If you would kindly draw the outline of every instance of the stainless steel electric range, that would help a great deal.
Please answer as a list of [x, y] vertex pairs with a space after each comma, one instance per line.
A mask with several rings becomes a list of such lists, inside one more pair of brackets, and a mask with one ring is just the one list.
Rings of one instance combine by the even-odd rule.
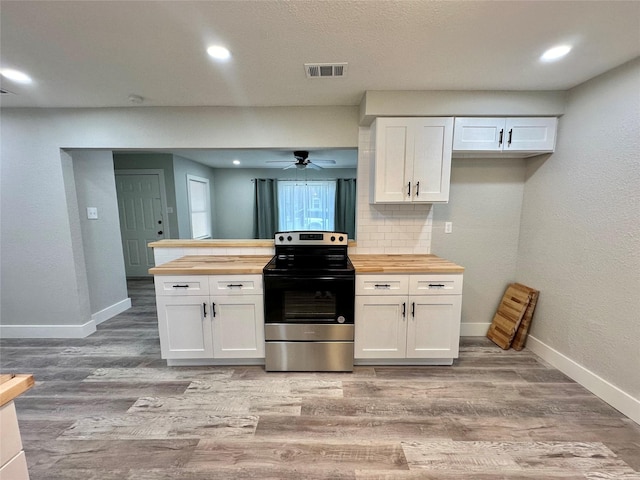
[[314, 231], [293, 231], [275, 233], [275, 255], [263, 270], [265, 303], [265, 362], [267, 371], [352, 371], [354, 352], [354, 318], [355, 270], [347, 254], [347, 234], [340, 232]]

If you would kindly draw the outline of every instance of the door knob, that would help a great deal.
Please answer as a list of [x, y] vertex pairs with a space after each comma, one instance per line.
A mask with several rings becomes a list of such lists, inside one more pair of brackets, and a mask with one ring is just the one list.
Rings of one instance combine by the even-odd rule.
[[158, 235], [162, 235], [163, 233], [163, 231], [161, 230], [157, 232]]

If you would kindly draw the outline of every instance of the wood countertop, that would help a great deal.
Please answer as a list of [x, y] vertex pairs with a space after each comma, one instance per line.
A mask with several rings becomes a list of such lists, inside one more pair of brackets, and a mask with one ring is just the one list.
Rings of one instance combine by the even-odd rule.
[[240, 255], [236, 256], [222, 255], [189, 255], [166, 263], [150, 269], [148, 272], [154, 275], [206, 275], [229, 274], [262, 274], [263, 268], [270, 260], [273, 256], [257, 255]]
[[407, 254], [358, 254], [354, 255], [349, 255], [357, 273], [420, 273], [424, 274], [435, 273], [464, 273], [463, 267], [444, 259], [431, 254], [419, 254], [415, 255]]
[[0, 377], [0, 407], [11, 401], [32, 387], [35, 383], [33, 375], [29, 374], [2, 374]]
[[[149, 273], [156, 275], [206, 275], [229, 274], [261, 274], [264, 267], [272, 257], [263, 255], [240, 255], [236, 256], [220, 255], [189, 255], [149, 269]], [[349, 256], [355, 268], [357, 273], [462, 273], [465, 268], [434, 255], [411, 255], [361, 254]]]

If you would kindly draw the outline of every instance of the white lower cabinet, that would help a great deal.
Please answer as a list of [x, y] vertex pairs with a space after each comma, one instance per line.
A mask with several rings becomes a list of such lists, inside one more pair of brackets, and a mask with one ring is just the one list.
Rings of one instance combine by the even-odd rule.
[[157, 297], [157, 306], [162, 359], [176, 359], [213, 358], [213, 348], [212, 325], [210, 314], [209, 296], [173, 296]]
[[1, 434], [0, 441], [0, 480], [29, 480], [28, 470], [23, 448], [14, 402], [10, 401], [0, 407], [0, 430]]
[[212, 309], [215, 315], [212, 319], [213, 329], [213, 358], [264, 358], [264, 326], [263, 295], [242, 295], [240, 296], [225, 296], [213, 297]]
[[458, 358], [462, 291], [462, 274], [408, 275], [397, 275], [361, 275], [356, 277], [355, 328], [355, 359], [361, 363], [387, 363], [392, 360], [402, 363], [432, 363], [451, 364], [454, 358]]
[[242, 275], [214, 276], [199, 275], [195, 276], [155, 276], [159, 332], [162, 358], [169, 360], [227, 360], [260, 359], [264, 358], [264, 317], [261, 275]]

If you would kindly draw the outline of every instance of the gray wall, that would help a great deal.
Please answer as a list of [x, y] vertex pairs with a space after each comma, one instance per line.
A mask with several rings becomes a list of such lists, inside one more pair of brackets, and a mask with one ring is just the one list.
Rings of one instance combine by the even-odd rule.
[[[477, 159], [453, 158], [452, 165], [450, 200], [448, 204], [433, 205], [432, 253], [448, 259], [465, 267], [462, 320], [468, 332], [471, 327], [474, 334], [481, 335], [485, 333], [508, 283], [515, 281], [520, 221], [525, 175], [525, 160], [516, 158]], [[452, 234], [444, 234], [444, 224], [447, 220], [453, 224]]]
[[213, 234], [213, 238], [217, 237], [215, 230], [215, 217], [214, 178], [214, 170], [209, 167], [180, 156], [174, 155], [173, 164], [175, 187], [176, 211], [178, 226], [178, 238], [191, 239], [190, 209], [189, 211], [187, 184], [187, 175], [195, 175], [209, 180], [210, 195], [212, 217], [211, 222]]
[[550, 159], [530, 161], [527, 168], [516, 279], [542, 290], [531, 332], [534, 337], [553, 349], [640, 400], [640, 60], [637, 60], [571, 90], [566, 111], [560, 122], [556, 152]]
[[0, 182], [1, 250], [0, 335], [49, 337], [84, 336], [95, 330], [90, 313], [86, 264], [91, 261], [83, 250], [78, 209], [70, 204], [75, 196], [66, 190], [65, 178], [73, 175], [72, 165], [62, 149], [87, 150], [91, 149], [128, 150], [191, 148], [356, 148], [358, 139], [357, 107], [171, 108], [48, 109], [2, 109], [0, 148], [2, 166]]
[[[85, 260], [88, 291], [91, 313], [99, 312], [127, 299], [127, 287], [125, 277], [125, 269], [121, 239], [116, 189], [113, 173], [113, 159], [110, 151], [72, 151], [72, 155], [80, 227], [82, 235], [82, 250]], [[98, 219], [88, 220], [86, 212], [86, 207], [96, 207], [98, 211]]]
[[165, 225], [165, 238], [178, 238], [178, 223], [176, 211], [176, 197], [172, 154], [140, 152], [113, 152], [114, 170], [137, 169], [150, 169], [163, 170], [165, 181], [166, 197], [167, 207], [172, 208], [174, 213], [168, 213], [168, 225]]
[[254, 206], [254, 184], [252, 180], [256, 178], [303, 179], [355, 178], [357, 173], [356, 169], [326, 169], [321, 171], [306, 169], [302, 175], [297, 169], [215, 169], [215, 185], [214, 189], [217, 221], [215, 229], [217, 238], [232, 239], [248, 239], [253, 238]]

